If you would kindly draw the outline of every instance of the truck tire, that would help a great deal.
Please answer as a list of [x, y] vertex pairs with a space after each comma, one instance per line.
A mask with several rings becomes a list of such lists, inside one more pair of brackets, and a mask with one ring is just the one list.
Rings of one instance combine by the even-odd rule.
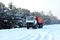
[[43, 23], [39, 24], [39, 27], [37, 28], [43, 28]]
[[29, 27], [26, 28], [29, 29]]

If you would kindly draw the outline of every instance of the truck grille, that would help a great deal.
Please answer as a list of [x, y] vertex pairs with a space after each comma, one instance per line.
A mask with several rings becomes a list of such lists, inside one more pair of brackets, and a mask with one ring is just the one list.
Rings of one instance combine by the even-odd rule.
[[34, 26], [34, 24], [32, 23], [27, 23], [27, 26]]

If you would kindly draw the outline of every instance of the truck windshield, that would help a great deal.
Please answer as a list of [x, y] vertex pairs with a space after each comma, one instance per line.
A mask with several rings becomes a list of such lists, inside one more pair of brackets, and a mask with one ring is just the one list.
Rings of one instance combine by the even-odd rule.
[[34, 17], [27, 17], [27, 20], [34, 20]]

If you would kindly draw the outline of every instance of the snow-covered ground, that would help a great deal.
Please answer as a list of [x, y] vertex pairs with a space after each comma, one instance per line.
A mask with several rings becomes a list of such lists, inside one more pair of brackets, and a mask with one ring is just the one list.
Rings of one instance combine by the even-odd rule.
[[0, 30], [0, 40], [60, 40], [60, 24], [56, 24], [54, 25], [44, 25], [44, 27], [40, 29], [33, 29], [21, 28], [9, 29]]

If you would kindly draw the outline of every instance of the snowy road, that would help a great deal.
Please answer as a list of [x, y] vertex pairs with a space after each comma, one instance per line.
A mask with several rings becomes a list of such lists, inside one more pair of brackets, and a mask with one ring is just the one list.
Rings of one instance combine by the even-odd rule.
[[20, 28], [12, 29], [0, 30], [0, 40], [60, 40], [60, 25], [58, 24], [56, 25], [45, 25], [43, 28], [39, 29], [32, 29]]

